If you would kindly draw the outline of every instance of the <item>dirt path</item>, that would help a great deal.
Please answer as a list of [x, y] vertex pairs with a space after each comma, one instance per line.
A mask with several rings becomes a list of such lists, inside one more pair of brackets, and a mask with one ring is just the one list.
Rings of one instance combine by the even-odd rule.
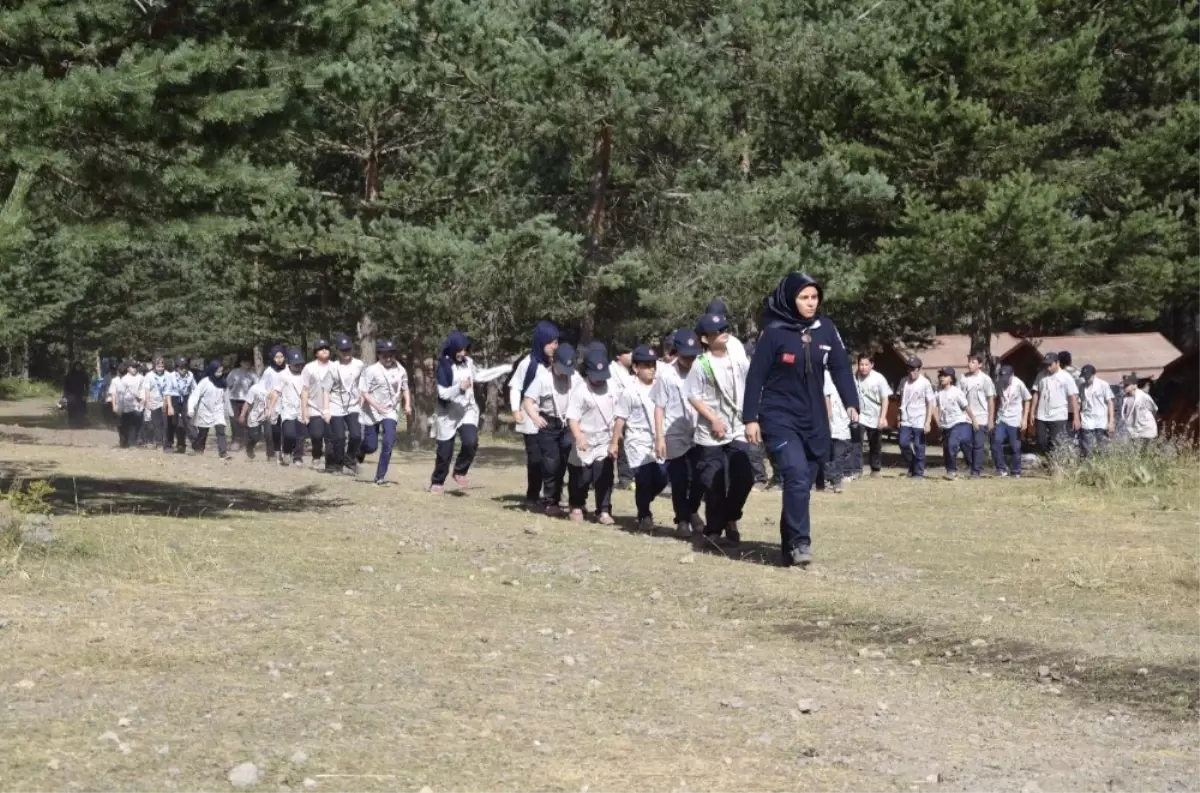
[[[745, 559], [695, 554], [676, 541], [531, 516], [513, 509], [523, 481], [519, 451], [502, 445], [486, 448], [466, 493], [435, 498], [421, 491], [431, 464], [428, 455], [398, 454], [387, 488], [257, 463], [114, 449], [112, 432], [62, 430], [26, 405], [0, 409], [0, 471], [54, 481], [59, 541], [49, 554], [24, 549], [0, 571], [0, 684], [7, 715], [0, 728], [0, 784], [5, 789], [227, 789], [226, 773], [237, 763], [255, 762], [262, 789], [612, 789], [1181, 790], [1197, 788], [1196, 488], [1112, 496], [1064, 491], [1049, 482], [927, 484], [922, 490], [895, 478], [855, 483], [845, 497], [815, 500], [817, 567], [809, 573], [774, 568], [778, 496], [755, 494], [745, 525]], [[619, 493], [617, 513], [631, 515], [632, 497]]]

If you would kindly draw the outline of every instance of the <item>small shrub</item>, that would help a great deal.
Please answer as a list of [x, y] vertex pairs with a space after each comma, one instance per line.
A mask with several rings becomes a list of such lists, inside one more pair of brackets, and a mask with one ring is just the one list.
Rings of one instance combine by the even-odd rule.
[[49, 482], [42, 480], [34, 480], [26, 483], [18, 479], [13, 482], [8, 492], [2, 496], [8, 503], [13, 511], [24, 514], [49, 514], [53, 511], [49, 499], [55, 494], [55, 489]]
[[1189, 471], [1195, 471], [1200, 460], [1194, 452], [1173, 441], [1160, 438], [1143, 448], [1127, 440], [1115, 440], [1103, 450], [1086, 459], [1073, 455], [1055, 460], [1064, 479], [1078, 485], [1109, 490], [1126, 488], [1165, 487], [1179, 483]]
[[51, 383], [34, 380], [26, 380], [19, 378], [2, 378], [0, 382], [0, 400], [7, 401], [35, 398], [55, 398], [61, 395], [61, 390]]

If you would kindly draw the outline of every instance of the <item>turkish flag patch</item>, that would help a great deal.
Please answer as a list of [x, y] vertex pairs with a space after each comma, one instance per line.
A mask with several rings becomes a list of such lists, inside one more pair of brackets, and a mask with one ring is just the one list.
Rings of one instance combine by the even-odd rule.
[[781, 357], [782, 362], [788, 364], [795, 364], [795, 355], [791, 353], [783, 353]]

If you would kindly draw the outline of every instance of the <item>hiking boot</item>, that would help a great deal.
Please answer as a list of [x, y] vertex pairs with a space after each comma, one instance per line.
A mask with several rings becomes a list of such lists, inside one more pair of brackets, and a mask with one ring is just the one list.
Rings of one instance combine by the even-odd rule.
[[682, 539], [689, 539], [693, 534], [693, 530], [691, 524], [687, 521], [681, 521], [676, 523], [675, 528], [675, 537]]
[[352, 477], [356, 477], [358, 472], [358, 467], [356, 463], [349, 463], [344, 466], [344, 472], [348, 475]]
[[949, 472], [944, 476], [948, 480], [953, 481], [957, 479], [957, 472]]
[[466, 475], [454, 474], [453, 478], [458, 487], [466, 489], [468, 485], [468, 479]]
[[691, 529], [693, 534], [697, 533], [701, 534], [704, 532], [706, 524], [702, 517], [697, 513], [693, 513], [689, 519]]
[[582, 509], [572, 509], [570, 512], [569, 518], [571, 522], [581, 523], [584, 522], [584, 515]]
[[638, 519], [638, 529], [647, 533], [653, 534], [655, 531], [655, 525], [653, 517], [647, 516]]
[[724, 544], [730, 547], [737, 547], [740, 543], [740, 532], [737, 522], [729, 522], [726, 526], [724, 533]]
[[811, 545], [808, 543], [803, 543], [791, 549], [790, 555], [792, 564], [801, 567], [806, 567], [812, 562]]
[[255, 450], [251, 448], [246, 448], [246, 454], [247, 458], [252, 461], [256, 459], [256, 454]]
[[597, 522], [601, 525], [609, 526], [615, 524], [615, 521], [609, 512], [602, 512], [597, 517]]
[[545, 516], [557, 518], [562, 516], [563, 510], [559, 504], [547, 504], [545, 507]]
[[439, 495], [443, 494], [445, 490], [444, 485], [436, 484], [430, 484], [428, 488], [428, 492], [435, 495]]

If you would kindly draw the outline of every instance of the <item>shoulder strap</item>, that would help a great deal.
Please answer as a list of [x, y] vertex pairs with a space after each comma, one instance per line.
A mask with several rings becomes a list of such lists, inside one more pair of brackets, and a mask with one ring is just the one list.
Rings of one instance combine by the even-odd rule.
[[719, 379], [715, 374], [707, 353], [700, 357], [699, 361], [705, 374], [714, 382], [715, 389], [722, 403], [732, 411], [734, 416], [740, 421], [741, 419], [741, 414], [740, 410], [732, 398], [726, 394]]

